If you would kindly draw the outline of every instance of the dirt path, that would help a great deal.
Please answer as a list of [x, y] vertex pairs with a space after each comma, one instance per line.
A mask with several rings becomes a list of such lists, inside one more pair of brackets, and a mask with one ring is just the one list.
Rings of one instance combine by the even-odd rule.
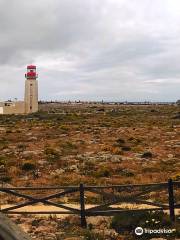
[[[22, 211], [26, 212], [28, 211], [32, 212], [43, 211], [43, 212], [50, 211], [54, 212], [57, 211], [61, 211], [68, 212], [68, 210], [61, 208], [60, 208], [53, 206], [44, 205], [38, 204], [39, 205], [35, 204], [37, 205], [28, 206], [20, 208], [14, 211]], [[118, 208], [138, 209], [143, 209], [148, 208], [150, 209], [155, 207], [148, 206], [144, 204], [139, 205], [133, 204], [122, 204], [120, 205], [113, 205], [113, 207]], [[76, 204], [64, 204], [64, 206], [65, 206], [78, 209], [80, 208], [80, 206]], [[71, 214], [57, 214], [55, 215], [59, 218], [63, 218]], [[98, 205], [88, 204], [86, 205], [86, 209], [97, 206]], [[13, 206], [14, 205], [2, 205], [1, 208], [2, 209]], [[38, 214], [38, 216], [48, 216], [51, 214]], [[176, 214], [180, 214], [180, 209], [176, 209]], [[165, 212], [169, 212], [167, 209]], [[36, 213], [35, 215], [37, 215]]]

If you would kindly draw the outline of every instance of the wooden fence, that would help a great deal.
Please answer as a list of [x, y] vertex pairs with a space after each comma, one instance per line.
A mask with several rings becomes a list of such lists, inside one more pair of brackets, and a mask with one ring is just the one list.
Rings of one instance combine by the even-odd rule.
[[[0, 192], [15, 196], [20, 198], [26, 199], [27, 201], [8, 207], [1, 209], [0, 212], [8, 214], [72, 214], [76, 214], [80, 215], [81, 219], [81, 226], [86, 228], [86, 216], [111, 216], [125, 212], [133, 212], [133, 213], [146, 211], [163, 210], [168, 210], [172, 222], [176, 221], [175, 220], [175, 209], [180, 209], [180, 203], [178, 203], [178, 197], [180, 197], [178, 193], [180, 185], [180, 181], [173, 181], [169, 178], [168, 182], [147, 184], [120, 185], [104, 186], [85, 186], [83, 183], [78, 186], [69, 186], [47, 187], [1, 187]], [[38, 203], [43, 203], [44, 205], [53, 206], [60, 208], [60, 211], [23, 211], [19, 210], [20, 208], [33, 205]], [[100, 195], [102, 199], [102, 203], [96, 204], [97, 205], [86, 209], [86, 195], [88, 193]], [[71, 207], [63, 203], [59, 203], [59, 200], [63, 197], [67, 195], [72, 196], [75, 192], [79, 197], [77, 201], [77, 208]], [[151, 197], [148, 196], [148, 194], [152, 193], [157, 193], [159, 192], [164, 193], [167, 197], [167, 203], [165, 203], [154, 201], [150, 201]], [[51, 194], [46, 194], [46, 196], [40, 197], [35, 196], [23, 192], [27, 191], [33, 193], [31, 192], [43, 191], [48, 192], [53, 190], [58, 192]], [[121, 203], [134, 204], [141, 204], [138, 208], [132, 209], [123, 208]], [[152, 208], [142, 208], [142, 203], [143, 206], [148, 205]], [[58, 202], [50, 201], [55, 198], [58, 199]], [[175, 192], [177, 193], [175, 196]]]

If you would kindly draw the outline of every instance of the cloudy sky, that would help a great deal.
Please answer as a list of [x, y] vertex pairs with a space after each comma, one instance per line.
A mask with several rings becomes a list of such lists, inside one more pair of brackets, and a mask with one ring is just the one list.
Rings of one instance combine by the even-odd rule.
[[156, 101], [175, 101], [180, 98], [180, 0], [33, 0], [29, 1], [21, 0], [0, 0], [0, 100], [17, 98], [22, 100], [24, 92], [24, 75], [27, 64], [37, 64], [39, 76], [39, 91], [40, 99], [47, 100], [97, 100], [122, 101], [126, 100], [133, 101], [151, 100]]

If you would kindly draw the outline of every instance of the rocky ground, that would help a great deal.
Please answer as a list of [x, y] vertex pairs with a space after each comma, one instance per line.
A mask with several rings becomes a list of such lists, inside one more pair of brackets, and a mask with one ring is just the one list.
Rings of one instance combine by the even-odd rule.
[[90, 239], [108, 239], [106, 240], [116, 239], [118, 240], [123, 239], [123, 236], [118, 235], [110, 226], [110, 218], [106, 217], [89, 217], [87, 222], [88, 226], [87, 230], [80, 228], [80, 220], [78, 216], [74, 216], [58, 219], [54, 216], [46, 217], [42, 217], [26, 216], [28, 217], [23, 216], [17, 217], [19, 216], [15, 216], [10, 218], [17, 224], [26, 232], [30, 235], [32, 239], [43, 240], [76, 240], [83, 239], [81, 240]]
[[[32, 239], [41, 240], [130, 240], [139, 239], [164, 240], [168, 239], [179, 240], [179, 233], [174, 235], [170, 235], [166, 236], [162, 234], [161, 235], [152, 237], [147, 235], [142, 238], [137, 237], [134, 233], [134, 231], [126, 231], [121, 234], [116, 232], [111, 225], [112, 217], [87, 217], [87, 229], [80, 228], [80, 218], [77, 216], [70, 216], [63, 218], [56, 218], [56, 216], [42, 217], [35, 217], [30, 215], [28, 216], [11, 216], [12, 220], [17, 224], [27, 233], [31, 236]], [[178, 227], [169, 226], [171, 227], [164, 226], [164, 228], [169, 229], [173, 229], [174, 232], [178, 231]]]
[[61, 106], [54, 108], [50, 105], [46, 106], [43, 105], [47, 112], [42, 112], [29, 116], [0, 116], [0, 165], [5, 167], [7, 171], [7, 181], [16, 185], [54, 184], [65, 185], [71, 184], [75, 185], [81, 182], [88, 184], [144, 183], [165, 181], [169, 178], [180, 179], [179, 169], [180, 145], [180, 139], [179, 135], [180, 129], [179, 107], [175, 106], [111, 106], [107, 105], [93, 106]]

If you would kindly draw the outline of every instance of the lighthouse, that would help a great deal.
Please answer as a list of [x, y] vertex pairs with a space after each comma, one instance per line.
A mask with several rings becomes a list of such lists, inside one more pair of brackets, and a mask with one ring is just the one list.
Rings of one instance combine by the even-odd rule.
[[25, 96], [24, 100], [25, 106], [25, 113], [30, 113], [37, 112], [38, 110], [38, 83], [37, 78], [38, 76], [36, 72], [36, 66], [34, 65], [28, 65], [27, 68], [27, 73], [25, 75], [26, 80], [25, 83]]

